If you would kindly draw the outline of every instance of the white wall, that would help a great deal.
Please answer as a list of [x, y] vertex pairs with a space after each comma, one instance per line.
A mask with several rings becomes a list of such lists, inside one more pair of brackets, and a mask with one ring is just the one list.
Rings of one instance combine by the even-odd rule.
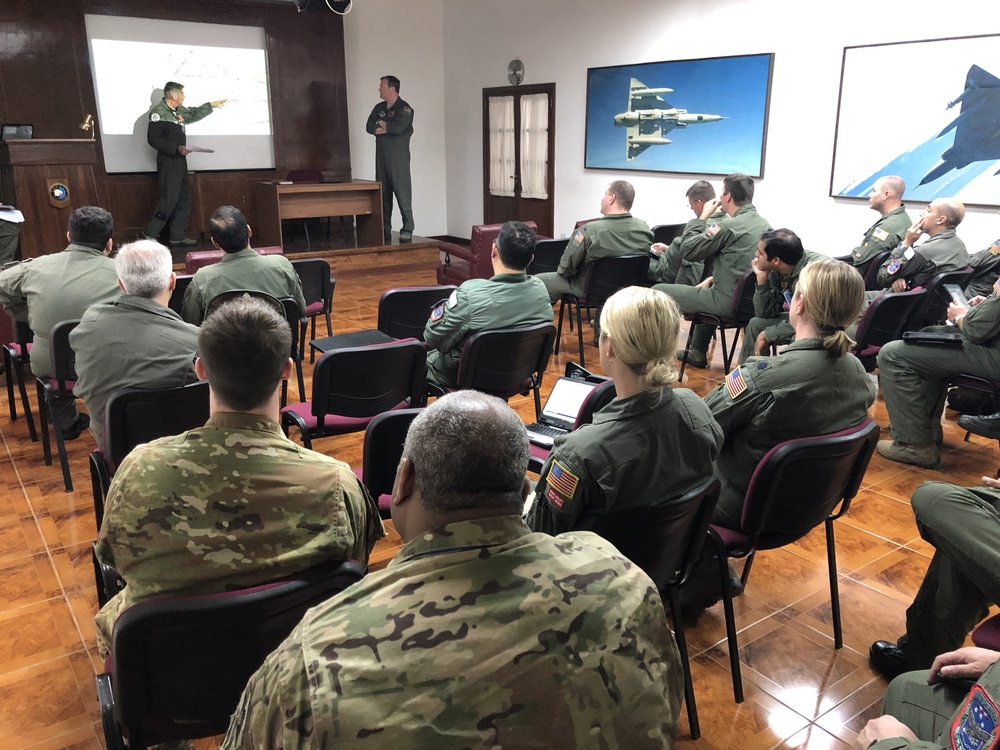
[[[401, 96], [414, 108], [414, 133], [411, 139], [411, 176], [413, 187], [413, 207], [416, 233], [423, 236], [444, 234], [448, 231], [445, 195], [445, 136], [443, 12], [443, 0], [358, 0], [345, 18], [345, 46], [348, 110], [350, 114], [351, 171], [356, 179], [374, 179], [375, 138], [364, 131], [368, 115], [378, 101], [379, 77], [393, 74], [400, 79]], [[398, 207], [394, 203], [393, 228], [399, 230], [401, 223]]]
[[[722, 55], [775, 52], [775, 59], [764, 177], [758, 184], [755, 205], [776, 226], [789, 226], [801, 234], [808, 248], [837, 255], [850, 250], [877, 216], [862, 202], [828, 197], [843, 46], [1000, 32], [994, 0], [967, 0], [956, 13], [931, 0], [910, 0], [906, 3], [874, 3], [867, 0], [715, 0], [618, 0], [612, 3], [577, 0], [363, 0], [347, 18], [349, 103], [352, 111], [352, 153], [357, 177], [371, 171], [374, 146], [362, 130], [380, 70], [387, 66], [405, 71], [404, 92], [417, 111], [419, 130], [413, 141], [415, 194], [443, 187], [447, 195], [446, 211], [441, 212], [440, 200], [422, 200], [433, 219], [428, 226], [418, 212], [418, 229], [469, 237], [470, 226], [482, 220], [482, 149], [481, 92], [484, 87], [505, 85], [508, 60], [520, 57], [526, 68], [525, 83], [556, 82], [556, 234], [565, 235], [577, 219], [596, 215], [602, 190], [617, 173], [583, 169], [587, 67]], [[637, 172], [622, 173], [638, 190], [634, 213], [652, 224], [684, 221], [690, 216], [683, 193], [694, 178]], [[886, 80], [886, 100], [873, 104], [872, 138], [892, 138], [894, 117], [919, 116], [922, 103], [893, 100], [895, 88], [909, 82], [905, 70], [871, 71]], [[1000, 224], [993, 210], [971, 209], [959, 233], [975, 251], [1000, 235]], [[384, 38], [406, 39], [405, 45], [377, 51]], [[444, 127], [440, 140], [428, 132], [432, 125]], [[923, 206], [910, 205], [914, 216]]]

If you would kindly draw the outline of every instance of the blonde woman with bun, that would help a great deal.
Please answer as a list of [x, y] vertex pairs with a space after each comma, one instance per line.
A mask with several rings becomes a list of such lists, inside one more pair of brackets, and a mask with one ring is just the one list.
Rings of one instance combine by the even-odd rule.
[[852, 427], [863, 421], [875, 399], [876, 389], [860, 362], [849, 351], [854, 343], [845, 331], [857, 319], [864, 297], [864, 281], [852, 265], [830, 258], [813, 262], [803, 269], [790, 304], [789, 317], [796, 339], [776, 357], [750, 357], [704, 398], [725, 434], [725, 443], [717, 461], [716, 474], [723, 486], [714, 521], [732, 528], [740, 527], [744, 496], [757, 463], [771, 448], [789, 439], [820, 435]]
[[602, 368], [614, 381], [616, 398], [594, 416], [594, 422], [557, 439], [541, 474], [526, 520], [531, 529], [556, 534], [573, 529], [582, 515], [602, 515], [630, 508], [659, 505], [679, 496], [712, 473], [713, 462], [722, 444], [722, 433], [705, 404], [691, 390], [670, 387], [678, 379], [674, 364], [679, 333], [680, 314], [676, 305], [666, 294], [649, 288], [628, 287], [610, 297], [601, 311], [599, 349]]

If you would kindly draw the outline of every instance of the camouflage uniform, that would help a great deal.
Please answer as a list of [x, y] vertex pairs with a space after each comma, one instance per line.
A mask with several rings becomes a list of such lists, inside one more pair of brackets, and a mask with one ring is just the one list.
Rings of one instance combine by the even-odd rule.
[[104, 450], [103, 433], [106, 404], [115, 391], [125, 388], [167, 388], [180, 386], [197, 381], [193, 366], [198, 344], [198, 328], [183, 322], [174, 311], [150, 299], [124, 294], [116, 301], [90, 307], [84, 314], [80, 324], [70, 335], [70, 343], [76, 353], [77, 382], [74, 391], [84, 402], [91, 417], [91, 427], [100, 449]]
[[384, 570], [373, 574], [308, 612], [302, 622], [250, 679], [222, 748], [405, 747], [409, 748], [580, 747], [632, 748], [673, 747], [682, 692], [680, 657], [666, 623], [662, 604], [652, 581], [602, 538], [588, 532], [556, 536], [531, 533], [515, 515], [455, 523], [411, 539]]
[[226, 292], [238, 290], [249, 290], [267, 293], [278, 299], [293, 297], [304, 315], [306, 306], [300, 278], [288, 259], [281, 255], [260, 255], [248, 247], [235, 253], [225, 253], [219, 262], [202, 268], [196, 271], [185, 293], [182, 304], [182, 318], [187, 322], [198, 326], [202, 323], [206, 309], [214, 297]]
[[[558, 438], [540, 476], [534, 501], [525, 521], [533, 530], [554, 534], [572, 530], [581, 516], [595, 514], [601, 515], [637, 507], [661, 505], [681, 495], [712, 474], [714, 461], [722, 445], [723, 435], [711, 412], [699, 397], [688, 389], [673, 389], [666, 385], [658, 394], [641, 393], [627, 399], [616, 399], [595, 414], [593, 423]], [[550, 483], [553, 470], [560, 478]]]
[[110, 486], [96, 553], [101, 561], [114, 566], [128, 583], [125, 590], [110, 600], [95, 618], [99, 648], [106, 654], [113, 625], [120, 612], [129, 605], [155, 596], [206, 593], [253, 585], [306, 569], [327, 560], [353, 559], [365, 564], [376, 540], [384, 534], [375, 504], [346, 464], [298, 446], [283, 435], [278, 424], [261, 416], [229, 412], [213, 414], [206, 426], [135, 448], [123, 461]]
[[457, 382], [460, 356], [466, 339], [475, 332], [500, 328], [531, 325], [552, 321], [552, 310], [545, 287], [540, 281], [521, 273], [497, 274], [489, 279], [471, 279], [464, 282], [448, 299], [435, 306], [425, 327], [424, 340], [432, 348], [427, 357], [427, 371], [428, 381], [444, 387], [454, 387]]
[[584, 287], [586, 266], [599, 258], [648, 253], [653, 240], [653, 234], [645, 221], [634, 217], [629, 213], [607, 215], [585, 224], [575, 231], [561, 258], [556, 272], [543, 273], [536, 276], [546, 285], [550, 301], [554, 305], [564, 294], [583, 295]]

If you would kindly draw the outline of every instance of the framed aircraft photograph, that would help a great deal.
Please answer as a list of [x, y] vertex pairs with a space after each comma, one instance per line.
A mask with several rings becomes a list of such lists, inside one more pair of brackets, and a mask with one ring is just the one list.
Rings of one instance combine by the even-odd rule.
[[723, 175], [740, 172], [756, 178], [763, 176], [766, 135], [774, 54], [759, 54], [633, 64], [588, 69], [586, 117], [585, 168], [631, 170], [710, 175]]
[[[873, 183], [880, 175], [898, 175], [905, 181], [905, 201], [929, 202], [940, 197], [956, 197], [967, 205], [1000, 207], [1000, 61], [996, 54], [1000, 35], [976, 36], [848, 47], [844, 48], [830, 191], [832, 197], [866, 198]], [[871, 74], [880, 70], [906, 71], [886, 82], [885, 77]]]

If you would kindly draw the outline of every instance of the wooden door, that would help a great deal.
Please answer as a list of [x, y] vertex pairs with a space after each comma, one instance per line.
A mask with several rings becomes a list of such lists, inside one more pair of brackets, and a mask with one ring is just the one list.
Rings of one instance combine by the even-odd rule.
[[[508, 220], [535, 221], [540, 235], [552, 237], [554, 230], [555, 83], [491, 88], [483, 89], [483, 167], [484, 223], [498, 223]], [[504, 140], [491, 125], [491, 111], [494, 122], [506, 112], [503, 128], [509, 130], [510, 138]], [[543, 114], [530, 123], [525, 111]], [[530, 176], [526, 171], [534, 169]]]

